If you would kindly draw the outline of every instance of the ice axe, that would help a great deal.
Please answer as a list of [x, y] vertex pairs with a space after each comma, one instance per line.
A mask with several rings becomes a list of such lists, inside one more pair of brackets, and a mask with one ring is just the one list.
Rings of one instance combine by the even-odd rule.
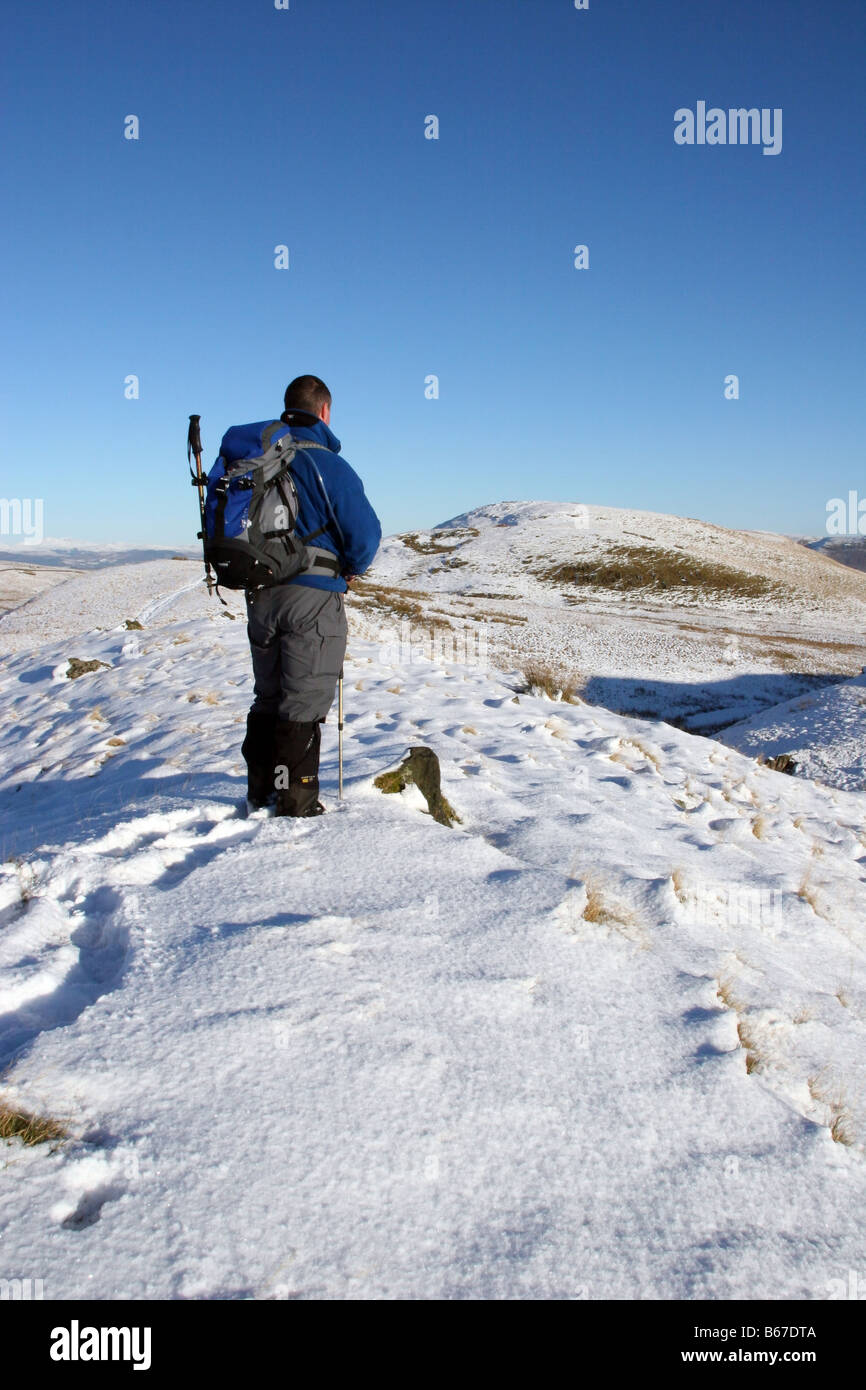
[[[189, 419], [187, 453], [192, 485], [197, 487], [199, 502], [201, 525], [202, 529], [197, 534], [202, 543], [208, 593], [212, 595], [214, 587], [214, 581], [209, 562], [204, 552], [205, 532], [205, 488], [206, 480], [202, 470], [201, 460], [202, 450], [200, 431], [200, 414], [190, 414]], [[195, 471], [192, 467], [192, 458], [195, 458]]]

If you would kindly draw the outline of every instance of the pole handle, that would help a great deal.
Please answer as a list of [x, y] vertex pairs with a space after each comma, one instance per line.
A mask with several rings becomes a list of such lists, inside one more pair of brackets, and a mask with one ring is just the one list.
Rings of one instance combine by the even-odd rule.
[[202, 450], [200, 431], [200, 424], [201, 416], [198, 414], [190, 414], [189, 418], [188, 441], [188, 452], [194, 455], [200, 457]]
[[[190, 413], [187, 442], [187, 454], [192, 476], [192, 484], [197, 487], [202, 530], [197, 534], [204, 542], [205, 526], [205, 481], [201, 461], [202, 447], [200, 429], [201, 415]], [[214, 581], [209, 563], [205, 557], [205, 574], [208, 594], [212, 595], [214, 588]], [[192, 462], [194, 457], [196, 467], [193, 473]]]

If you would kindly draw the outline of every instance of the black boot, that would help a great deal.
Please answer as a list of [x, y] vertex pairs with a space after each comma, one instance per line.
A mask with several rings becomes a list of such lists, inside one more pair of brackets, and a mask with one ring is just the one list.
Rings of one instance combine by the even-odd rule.
[[321, 728], [321, 722], [277, 721], [275, 736], [275, 753], [277, 794], [275, 815], [280, 816], [307, 817], [321, 814], [325, 809], [318, 800], [319, 785], [318, 780]]
[[275, 798], [275, 740], [276, 716], [254, 711], [248, 713], [246, 736], [242, 745], [241, 752], [247, 764], [248, 780], [247, 800], [257, 809], [262, 808]]

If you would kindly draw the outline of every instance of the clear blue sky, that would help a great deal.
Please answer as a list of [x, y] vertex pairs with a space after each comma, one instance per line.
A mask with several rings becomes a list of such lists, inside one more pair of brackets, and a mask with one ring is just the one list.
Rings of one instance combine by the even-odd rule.
[[[11, 0], [4, 8], [3, 266], [6, 330], [2, 346], [3, 496], [44, 496], [46, 536], [161, 544], [195, 541], [196, 498], [184, 479], [187, 415], [200, 411], [208, 464], [229, 424], [278, 416], [287, 380], [305, 370], [321, 374], [334, 392], [333, 425], [388, 531], [433, 524], [486, 501], [536, 497], [638, 507], [787, 532], [823, 532], [827, 498], [866, 486], [864, 475], [864, 166], [866, 6], [858, 0], [591, 0], [587, 12], [564, 0], [299, 0], [282, 12], [268, 0]], [[783, 150], [774, 157], [753, 146], [678, 146], [673, 139], [675, 109], [708, 105], [783, 108]], [[590, 246], [590, 269], [573, 269], [575, 244]], [[290, 270], [274, 269], [274, 246], [289, 245]], [[740, 400], [724, 399], [724, 376], [739, 375]], [[140, 117], [140, 140], [123, 139], [126, 115]], [[140, 377], [140, 399], [123, 398], [127, 374]], [[424, 139], [424, 117], [439, 117], [440, 140]], [[440, 377], [440, 399], [424, 399], [427, 374]]]

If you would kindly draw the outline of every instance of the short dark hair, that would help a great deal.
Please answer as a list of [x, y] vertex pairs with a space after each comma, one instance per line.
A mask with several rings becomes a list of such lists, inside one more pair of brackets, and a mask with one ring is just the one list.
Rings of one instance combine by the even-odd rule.
[[285, 410], [302, 410], [318, 416], [323, 406], [331, 404], [331, 394], [325, 383], [318, 376], [307, 374], [295, 378], [286, 389], [284, 399]]

